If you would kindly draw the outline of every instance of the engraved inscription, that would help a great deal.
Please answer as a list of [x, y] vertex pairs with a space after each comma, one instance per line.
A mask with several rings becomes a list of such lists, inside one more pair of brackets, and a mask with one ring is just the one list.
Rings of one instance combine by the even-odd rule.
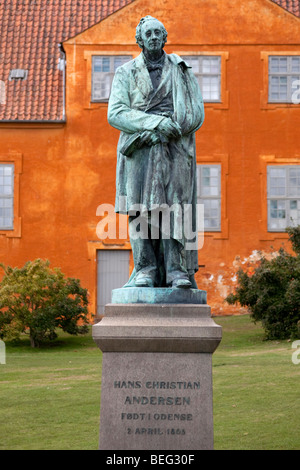
[[163, 397], [159, 396], [159, 397], [152, 396], [148, 397], [144, 396], [140, 397], [134, 396], [133, 397], [127, 396], [124, 403], [126, 405], [139, 405], [137, 404], [145, 405], [149, 405], [147, 404], [154, 405], [181, 405], [190, 404], [190, 397]]
[[[185, 435], [187, 431], [186, 425], [194, 419], [192, 407], [194, 394], [201, 390], [200, 381], [176, 381], [122, 380], [115, 380], [113, 384], [115, 391], [119, 390], [123, 392], [121, 397], [124, 407], [120, 415], [120, 420], [125, 426], [124, 431], [128, 435], [132, 435], [163, 436], [161, 435], [174, 436]], [[145, 412], [142, 410], [145, 406]], [[175, 426], [179, 423], [179, 427]]]
[[[200, 381], [192, 382], [180, 381], [176, 382], [174, 381], [170, 382], [158, 381], [146, 381], [145, 384], [145, 388], [150, 389], [172, 389], [187, 390], [200, 389]], [[142, 388], [142, 381], [114, 381], [114, 388], [129, 389], [134, 389], [138, 388], [138, 389]]]

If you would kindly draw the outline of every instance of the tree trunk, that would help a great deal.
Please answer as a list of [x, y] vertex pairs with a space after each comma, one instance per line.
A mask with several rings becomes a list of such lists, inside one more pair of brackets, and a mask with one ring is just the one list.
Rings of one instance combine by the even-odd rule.
[[36, 342], [31, 330], [30, 331], [30, 343], [32, 348], [34, 348], [38, 346], [38, 344]]

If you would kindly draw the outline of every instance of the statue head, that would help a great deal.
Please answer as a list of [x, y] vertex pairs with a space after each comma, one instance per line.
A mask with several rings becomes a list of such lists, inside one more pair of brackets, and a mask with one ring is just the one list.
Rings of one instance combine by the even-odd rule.
[[136, 41], [140, 48], [144, 49], [145, 44], [145, 40], [147, 41], [145, 37], [143, 38], [144, 33], [147, 26], [157, 27], [161, 32], [162, 33], [161, 48], [162, 50], [167, 40], [167, 32], [164, 26], [160, 21], [153, 17], [149, 15], [147, 15], [141, 19], [136, 29]]

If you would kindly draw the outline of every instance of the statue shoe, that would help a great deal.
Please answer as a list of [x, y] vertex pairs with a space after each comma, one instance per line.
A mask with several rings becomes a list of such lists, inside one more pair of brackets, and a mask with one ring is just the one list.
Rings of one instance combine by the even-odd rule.
[[172, 283], [172, 288], [190, 288], [192, 287], [192, 283], [186, 278], [176, 278]]
[[134, 283], [136, 287], [154, 287], [154, 283], [152, 278], [150, 276], [142, 275], [138, 275]]

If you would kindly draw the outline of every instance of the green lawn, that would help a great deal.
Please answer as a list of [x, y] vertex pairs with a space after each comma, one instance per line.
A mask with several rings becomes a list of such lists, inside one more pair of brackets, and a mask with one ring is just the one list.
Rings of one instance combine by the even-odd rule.
[[[84, 449], [98, 449], [101, 377], [101, 354], [90, 336], [74, 337], [62, 334], [57, 341], [50, 346], [32, 350], [26, 338], [16, 344], [6, 343], [6, 365], [0, 364], [0, 449]], [[299, 425], [300, 409], [300, 365], [293, 364], [291, 342], [283, 341], [263, 341], [263, 332], [259, 325], [254, 325], [248, 315], [233, 317], [216, 317], [215, 322], [223, 326], [223, 339], [213, 358], [215, 449], [300, 449]]]
[[251, 450], [256, 449], [262, 450], [300, 449], [299, 419], [300, 415], [300, 366], [292, 363], [292, 343], [288, 341], [263, 341], [263, 331], [260, 326], [254, 324], [247, 316], [215, 318], [215, 321], [223, 327], [223, 339], [213, 358], [214, 398], [214, 415], [215, 449]]

